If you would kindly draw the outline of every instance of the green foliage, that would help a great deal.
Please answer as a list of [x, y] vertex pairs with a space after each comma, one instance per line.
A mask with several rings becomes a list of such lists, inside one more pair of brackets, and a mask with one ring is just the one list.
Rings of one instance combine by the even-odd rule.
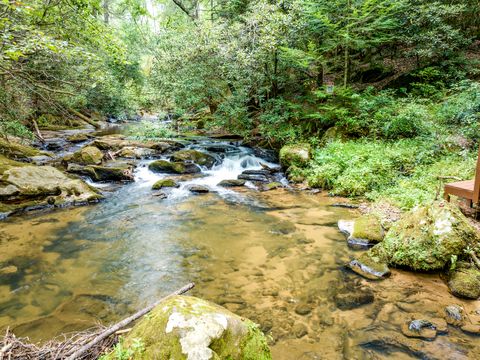
[[131, 125], [127, 130], [127, 135], [134, 139], [141, 140], [150, 140], [155, 139], [170, 138], [175, 136], [177, 134], [166, 124], [161, 122], [143, 121], [139, 124]]
[[115, 345], [112, 351], [108, 354], [100, 356], [98, 360], [128, 360], [132, 359], [136, 356], [140, 355], [145, 351], [145, 347], [141, 339], [131, 339], [131, 345], [127, 347], [124, 344], [124, 339], [120, 338], [119, 342]]
[[386, 198], [402, 208], [409, 208], [434, 198], [439, 186], [438, 176], [455, 176], [467, 179], [473, 175], [476, 153], [451, 154], [430, 141], [416, 139], [414, 140], [400, 140], [394, 143], [382, 141], [371, 142], [367, 140], [329, 143], [325, 148], [317, 149], [310, 167], [306, 173], [310, 186], [325, 188], [338, 195], [349, 196], [364, 196], [368, 199], [375, 200]]

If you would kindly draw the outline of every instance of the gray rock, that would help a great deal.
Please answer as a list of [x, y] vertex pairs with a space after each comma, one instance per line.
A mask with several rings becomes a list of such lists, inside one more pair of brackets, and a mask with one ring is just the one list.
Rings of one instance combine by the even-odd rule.
[[237, 187], [244, 186], [246, 181], [245, 180], [237, 179], [231, 179], [227, 180], [222, 180], [218, 185], [218, 186], [223, 187]]
[[193, 193], [198, 194], [203, 194], [208, 193], [211, 191], [207, 187], [199, 185], [192, 185], [188, 187], [188, 190]]

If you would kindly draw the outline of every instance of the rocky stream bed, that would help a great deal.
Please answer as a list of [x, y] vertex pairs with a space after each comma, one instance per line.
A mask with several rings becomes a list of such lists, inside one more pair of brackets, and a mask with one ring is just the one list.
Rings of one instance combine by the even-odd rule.
[[[283, 174], [274, 153], [241, 145], [239, 141], [198, 137], [143, 142], [130, 139], [115, 131], [92, 132], [87, 131], [45, 133], [44, 153], [18, 153], [16, 161], [2, 157], [0, 171], [2, 178], [0, 212], [6, 217], [0, 224], [0, 329], [8, 327], [18, 335], [41, 341], [62, 333], [87, 328], [96, 322], [109, 323], [125, 317], [184, 283], [196, 281], [192, 295], [211, 301], [258, 324], [267, 336], [273, 359], [476, 359], [480, 353], [480, 301], [454, 297], [440, 274], [386, 268], [389, 276], [381, 281], [371, 280], [354, 273], [347, 265], [367, 254], [364, 249], [381, 240], [369, 235], [372, 244], [358, 243], [363, 236], [346, 238], [337, 228], [338, 220], [358, 218], [357, 210], [333, 206], [341, 200], [313, 191], [300, 191], [290, 187]], [[384, 246], [402, 250], [401, 244], [387, 241]], [[404, 266], [392, 257], [388, 263]], [[369, 230], [376, 228], [367, 220]], [[89, 204], [93, 206], [64, 207]]]

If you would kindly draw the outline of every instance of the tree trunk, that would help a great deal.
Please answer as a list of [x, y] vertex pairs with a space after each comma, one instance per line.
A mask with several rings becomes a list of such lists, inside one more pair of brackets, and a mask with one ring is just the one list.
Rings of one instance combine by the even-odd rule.
[[104, 19], [104, 23], [108, 25], [109, 23], [109, 14], [110, 16], [109, 9], [109, 5], [110, 0], [103, 0]]

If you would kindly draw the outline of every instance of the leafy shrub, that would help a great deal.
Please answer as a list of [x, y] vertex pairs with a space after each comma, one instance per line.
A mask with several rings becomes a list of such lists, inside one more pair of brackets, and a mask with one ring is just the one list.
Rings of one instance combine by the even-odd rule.
[[152, 139], [170, 138], [174, 136], [175, 132], [166, 124], [162, 122], [143, 121], [139, 124], [135, 124], [131, 126], [127, 129], [127, 135], [135, 139], [141, 140]]

